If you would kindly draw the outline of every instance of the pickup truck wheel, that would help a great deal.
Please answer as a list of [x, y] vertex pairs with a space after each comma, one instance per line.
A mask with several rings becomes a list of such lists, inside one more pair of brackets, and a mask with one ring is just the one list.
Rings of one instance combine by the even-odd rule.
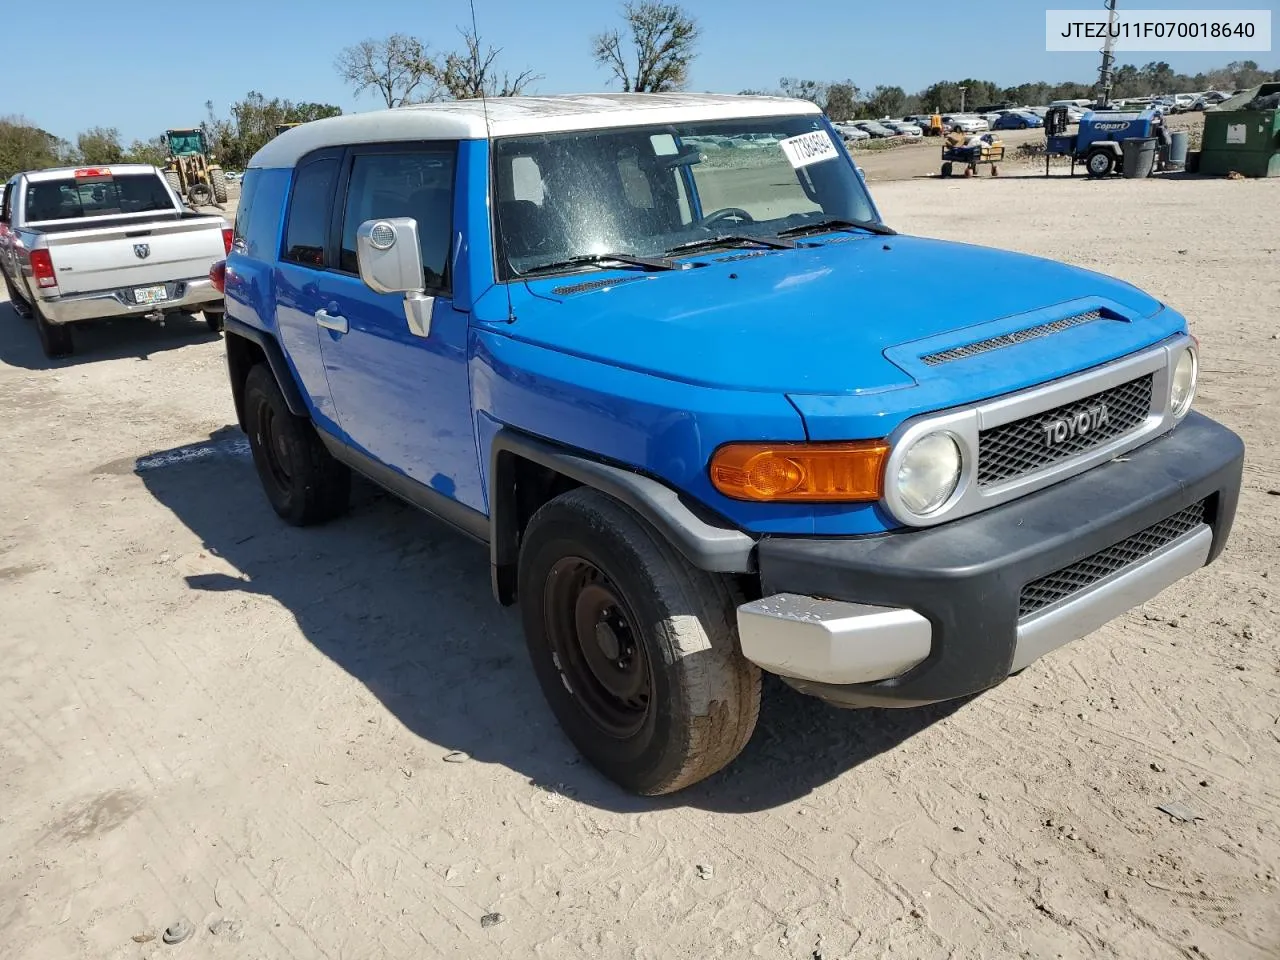
[[305, 526], [328, 521], [344, 514], [349, 506], [351, 476], [347, 467], [332, 457], [319, 438], [309, 420], [291, 413], [270, 369], [264, 363], [251, 368], [246, 380], [244, 396], [245, 419], [253, 460], [269, 502], [278, 515], [291, 525]]
[[73, 345], [70, 327], [66, 325], [56, 325], [48, 321], [36, 306], [34, 311], [38, 334], [42, 349], [47, 358], [54, 359], [69, 356], [73, 351]]
[[205, 323], [212, 332], [219, 333], [223, 330], [225, 315], [223, 311], [204, 310], [202, 313]]
[[540, 685], [563, 729], [585, 757], [610, 778], [636, 793], [654, 795], [674, 792], [715, 773], [739, 755], [754, 729], [760, 705], [760, 670], [741, 655], [736, 638], [734, 593], [726, 579], [693, 568], [655, 531], [629, 509], [597, 491], [581, 488], [555, 498], [536, 511], [524, 534], [519, 561], [519, 592], [525, 636]]
[[31, 306], [21, 295], [13, 285], [7, 275], [0, 273], [0, 277], [3, 277], [4, 285], [8, 299], [14, 311], [21, 317], [25, 319], [29, 319], [33, 316]]

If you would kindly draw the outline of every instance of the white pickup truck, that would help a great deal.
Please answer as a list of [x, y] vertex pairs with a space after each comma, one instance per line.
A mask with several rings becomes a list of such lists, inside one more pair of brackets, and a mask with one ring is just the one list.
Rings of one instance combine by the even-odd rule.
[[72, 353], [71, 324], [81, 321], [133, 315], [161, 321], [169, 314], [202, 312], [211, 329], [222, 329], [223, 298], [208, 273], [230, 251], [231, 227], [221, 216], [194, 213], [173, 193], [158, 168], [132, 163], [82, 168], [61, 168], [16, 174], [4, 185], [0, 217], [0, 270], [9, 299], [18, 314], [34, 317], [45, 354], [53, 358]]

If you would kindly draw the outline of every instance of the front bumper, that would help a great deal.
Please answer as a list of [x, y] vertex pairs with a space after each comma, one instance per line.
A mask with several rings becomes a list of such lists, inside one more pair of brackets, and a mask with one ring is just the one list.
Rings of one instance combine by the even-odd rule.
[[1243, 444], [1232, 431], [1194, 412], [1175, 429], [1116, 460], [1013, 502], [933, 528], [860, 538], [767, 538], [757, 548], [763, 599], [738, 608], [743, 654], [804, 692], [851, 706], [909, 706], [962, 697], [986, 689], [1050, 650], [1085, 635], [1217, 557], [1224, 546], [1234, 518], [1243, 468]]
[[89, 320], [134, 315], [144, 315], [175, 310], [193, 311], [216, 307], [221, 308], [223, 296], [207, 277], [167, 282], [167, 300], [149, 304], [133, 303], [131, 288], [99, 291], [37, 300], [40, 312], [48, 322], [57, 325]]

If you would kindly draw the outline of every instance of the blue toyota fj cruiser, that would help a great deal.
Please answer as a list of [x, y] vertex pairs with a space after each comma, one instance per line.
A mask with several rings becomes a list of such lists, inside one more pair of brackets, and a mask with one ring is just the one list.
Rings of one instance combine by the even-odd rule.
[[[1191, 411], [1199, 361], [1184, 317], [1125, 282], [1029, 256], [899, 235], [884, 225], [839, 137], [813, 104], [772, 98], [634, 94], [510, 99], [425, 105], [317, 121], [288, 130], [262, 148], [245, 174], [232, 251], [214, 275], [225, 286], [227, 359], [236, 408], [270, 504], [290, 524], [316, 524], [344, 513], [352, 469], [488, 545], [497, 601], [520, 604], [534, 671], [563, 728], [590, 761], [627, 788], [651, 795], [680, 789], [722, 768], [745, 746], [757, 718], [762, 669], [823, 700], [850, 706], [913, 706], [988, 689], [1054, 647], [1081, 637], [1217, 557], [1230, 533], [1240, 482], [1244, 447], [1231, 431]], [[947, 295], [957, 280], [983, 280], [984, 295], [965, 302]]]

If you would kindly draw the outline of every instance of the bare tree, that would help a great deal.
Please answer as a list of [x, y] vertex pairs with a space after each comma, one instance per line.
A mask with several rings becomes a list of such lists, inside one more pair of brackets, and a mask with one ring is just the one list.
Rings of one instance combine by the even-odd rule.
[[[632, 50], [628, 50], [621, 31], [615, 29], [596, 35], [592, 41], [592, 51], [596, 62], [608, 68], [621, 82], [625, 92], [661, 92], [681, 89], [687, 84], [689, 67], [694, 55], [694, 47], [699, 35], [699, 28], [695, 19], [676, 4], [628, 0], [622, 8]], [[630, 66], [630, 58], [634, 56], [634, 71]]]
[[519, 96], [529, 84], [542, 78], [528, 69], [512, 75], [504, 71], [500, 73], [494, 65], [501, 50], [490, 47], [482, 52], [480, 39], [474, 31], [461, 30], [466, 50], [447, 54], [442, 63], [433, 68], [436, 81], [454, 99]]
[[[356, 95], [372, 87], [383, 98], [388, 108], [404, 105], [419, 99], [433, 99], [437, 96], [436, 83], [438, 67], [429, 56], [427, 46], [417, 38], [398, 33], [380, 40], [368, 39], [342, 50], [334, 64], [339, 76], [349, 83]], [[414, 97], [425, 85], [429, 86], [426, 96]]]

